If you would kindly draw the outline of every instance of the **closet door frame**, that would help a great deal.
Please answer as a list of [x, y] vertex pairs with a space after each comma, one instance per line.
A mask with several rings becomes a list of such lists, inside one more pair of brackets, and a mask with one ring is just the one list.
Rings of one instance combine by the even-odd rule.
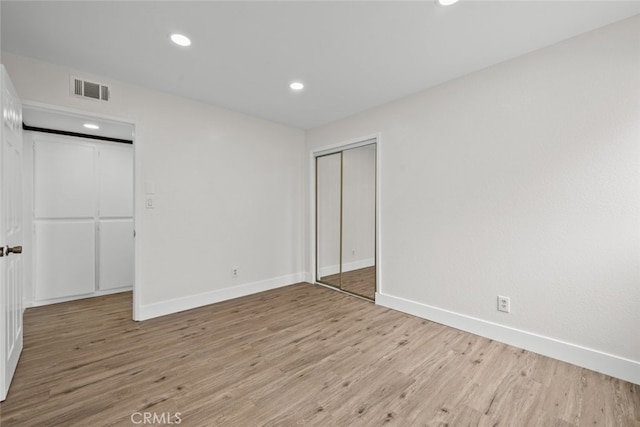
[[[134, 271], [132, 315], [133, 320], [142, 320], [140, 315], [141, 303], [137, 286], [141, 281], [142, 272], [138, 262], [141, 258], [142, 248], [145, 240], [141, 213], [145, 211], [145, 198], [138, 196], [151, 192], [150, 188], [154, 187], [153, 182], [145, 186], [142, 171], [142, 146], [137, 135], [137, 125], [135, 120], [121, 116], [88, 111], [80, 109], [51, 104], [30, 100], [23, 100], [23, 109], [39, 110], [63, 116], [67, 116], [84, 119], [90, 122], [96, 120], [111, 122], [120, 125], [131, 127], [131, 138], [133, 145], [133, 195], [134, 203], [133, 207], [134, 237]], [[25, 210], [25, 218], [31, 218], [33, 214], [32, 210]], [[32, 281], [25, 286], [30, 286], [34, 292]], [[34, 305], [32, 300], [29, 306]], [[32, 264], [27, 268], [33, 268]], [[30, 169], [31, 175], [34, 170]], [[33, 192], [32, 186], [29, 191]]]
[[380, 213], [381, 199], [381, 135], [379, 133], [369, 135], [317, 148], [311, 150], [309, 162], [310, 166], [310, 196], [309, 240], [310, 244], [309, 261], [311, 282], [317, 284], [324, 286], [319, 280], [318, 274], [317, 249], [317, 208], [316, 203], [317, 167], [316, 158], [376, 143], [375, 188], [375, 241], [376, 295], [382, 294], [381, 257], [382, 252], [381, 243], [381, 217]]

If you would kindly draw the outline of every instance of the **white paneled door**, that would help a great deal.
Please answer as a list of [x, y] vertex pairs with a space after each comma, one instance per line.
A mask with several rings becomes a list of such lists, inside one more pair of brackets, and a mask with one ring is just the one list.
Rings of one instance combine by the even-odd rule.
[[133, 150], [131, 145], [115, 144], [102, 144], [97, 147], [99, 151], [98, 171], [99, 181], [99, 215], [97, 219], [99, 232], [98, 259], [99, 272], [98, 277], [98, 287], [100, 291], [111, 290], [133, 285], [134, 279], [133, 204]]
[[93, 219], [70, 219], [68, 220], [45, 220], [37, 221], [35, 225], [35, 234], [37, 241], [35, 248], [35, 259], [37, 264], [36, 283], [36, 297], [39, 301], [93, 293], [95, 289], [95, 227]]
[[95, 289], [95, 217], [97, 209], [97, 187], [95, 181], [95, 147], [72, 142], [60, 137], [51, 138], [47, 135], [44, 140], [35, 143], [34, 182], [35, 187], [34, 208], [35, 287], [36, 300], [40, 301], [94, 293]]
[[0, 65], [0, 97], [2, 108], [2, 122], [0, 134], [1, 143], [0, 152], [0, 245], [2, 257], [0, 257], [0, 327], [2, 334], [0, 341], [0, 401], [5, 399], [22, 350], [23, 314], [22, 288], [23, 284], [22, 241], [23, 234], [22, 223], [22, 114], [21, 103], [4, 67]]

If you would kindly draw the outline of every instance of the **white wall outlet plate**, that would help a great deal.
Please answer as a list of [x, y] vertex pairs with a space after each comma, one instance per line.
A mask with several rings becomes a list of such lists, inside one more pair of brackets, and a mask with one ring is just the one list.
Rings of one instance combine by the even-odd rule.
[[497, 307], [498, 311], [501, 311], [506, 313], [510, 313], [510, 297], [498, 296], [497, 299], [497, 303], [498, 303]]

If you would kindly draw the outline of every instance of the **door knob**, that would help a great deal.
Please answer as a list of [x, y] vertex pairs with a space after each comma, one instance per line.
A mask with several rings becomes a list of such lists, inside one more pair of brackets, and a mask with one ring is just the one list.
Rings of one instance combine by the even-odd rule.
[[10, 247], [7, 246], [6, 250], [6, 254], [9, 255], [10, 253], [21, 254], [22, 252], [22, 246], [18, 246]]

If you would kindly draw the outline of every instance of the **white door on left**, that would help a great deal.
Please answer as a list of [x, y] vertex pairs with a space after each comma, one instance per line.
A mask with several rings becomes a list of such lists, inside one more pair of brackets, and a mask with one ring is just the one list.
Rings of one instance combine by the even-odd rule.
[[0, 339], [0, 401], [5, 400], [22, 350], [23, 320], [23, 264], [21, 255], [22, 251], [22, 149], [22, 110], [21, 103], [4, 67], [0, 65], [0, 103], [2, 108], [0, 139], [0, 246], [2, 253], [0, 260], [0, 330], [2, 335]]

